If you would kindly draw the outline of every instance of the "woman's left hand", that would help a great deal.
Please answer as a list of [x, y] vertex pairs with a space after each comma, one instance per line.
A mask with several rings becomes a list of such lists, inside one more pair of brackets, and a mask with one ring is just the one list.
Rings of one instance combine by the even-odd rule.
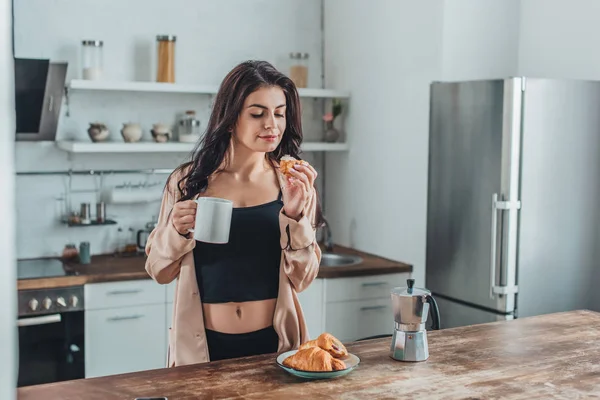
[[282, 189], [284, 205], [283, 207], [285, 215], [297, 221], [301, 218], [306, 205], [311, 198], [313, 194], [315, 180], [318, 174], [314, 168], [307, 164], [303, 165], [295, 163], [294, 167], [289, 173], [293, 176], [286, 179], [286, 183]]

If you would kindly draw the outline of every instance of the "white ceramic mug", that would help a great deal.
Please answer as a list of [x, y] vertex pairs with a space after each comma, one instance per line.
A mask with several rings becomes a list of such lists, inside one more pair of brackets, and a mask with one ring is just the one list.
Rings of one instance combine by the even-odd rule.
[[201, 197], [195, 200], [197, 204], [195, 223], [194, 229], [189, 229], [193, 234], [195, 240], [208, 243], [221, 244], [228, 243], [229, 238], [233, 205], [232, 201], [224, 199], [207, 197]]

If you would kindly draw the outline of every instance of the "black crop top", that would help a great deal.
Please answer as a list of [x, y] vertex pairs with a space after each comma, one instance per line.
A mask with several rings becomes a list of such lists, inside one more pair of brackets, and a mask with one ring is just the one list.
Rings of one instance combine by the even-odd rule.
[[274, 299], [278, 296], [279, 271], [281, 258], [279, 214], [283, 205], [280, 194], [279, 199], [271, 202], [256, 206], [237, 208], [233, 208], [231, 222], [229, 242], [225, 244], [214, 244], [196, 241], [194, 252], [195, 269], [202, 302], [211, 303], [241, 302]]

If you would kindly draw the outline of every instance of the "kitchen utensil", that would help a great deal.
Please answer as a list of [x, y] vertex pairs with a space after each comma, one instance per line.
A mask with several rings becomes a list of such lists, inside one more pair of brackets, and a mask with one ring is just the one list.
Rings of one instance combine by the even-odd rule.
[[80, 210], [80, 223], [83, 224], [90, 224], [91, 222], [91, 212], [90, 203], [81, 203]]
[[428, 359], [429, 355], [427, 337], [425, 326], [429, 311], [432, 319], [432, 329], [436, 330], [439, 329], [440, 319], [437, 304], [430, 291], [426, 289], [414, 287], [415, 279], [407, 279], [407, 287], [400, 287], [392, 289], [391, 294], [395, 324], [392, 340], [390, 355], [393, 359], [400, 361], [423, 361]]
[[145, 225], [145, 229], [139, 230], [137, 232], [137, 245], [138, 251], [142, 252], [145, 251], [147, 240], [150, 234], [157, 224], [157, 222], [149, 222]]
[[230, 200], [208, 197], [201, 197], [195, 201], [197, 204], [196, 217], [194, 229], [188, 230], [194, 234], [194, 239], [202, 242], [218, 244], [223, 244], [229, 242], [229, 237], [233, 204]]
[[106, 218], [106, 207], [104, 202], [100, 202], [96, 204], [96, 221], [100, 223], [104, 222]]
[[298, 377], [309, 379], [325, 379], [334, 378], [346, 375], [355, 369], [360, 364], [360, 357], [350, 353], [346, 357], [341, 359], [346, 364], [347, 368], [343, 370], [326, 372], [316, 372], [296, 370], [283, 365], [283, 361], [288, 357], [293, 355], [299, 350], [292, 350], [280, 354], [276, 359], [276, 364], [289, 373]]

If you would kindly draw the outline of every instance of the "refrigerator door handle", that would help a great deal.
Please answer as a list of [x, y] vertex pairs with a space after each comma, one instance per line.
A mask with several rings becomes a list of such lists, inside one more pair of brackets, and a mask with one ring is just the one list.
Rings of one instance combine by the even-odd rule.
[[498, 194], [494, 193], [492, 196], [492, 212], [491, 235], [490, 267], [490, 298], [494, 299], [496, 294], [504, 295], [518, 293], [518, 286], [496, 286], [496, 275], [497, 253], [497, 236], [498, 214], [498, 210], [504, 211], [513, 209], [517, 210], [521, 208], [521, 201], [498, 201]]
[[492, 196], [492, 210], [491, 233], [491, 239], [490, 262], [490, 298], [493, 299], [495, 298], [494, 289], [496, 282], [496, 274], [497, 252], [497, 210], [496, 206], [498, 201], [498, 194], [494, 193]]

